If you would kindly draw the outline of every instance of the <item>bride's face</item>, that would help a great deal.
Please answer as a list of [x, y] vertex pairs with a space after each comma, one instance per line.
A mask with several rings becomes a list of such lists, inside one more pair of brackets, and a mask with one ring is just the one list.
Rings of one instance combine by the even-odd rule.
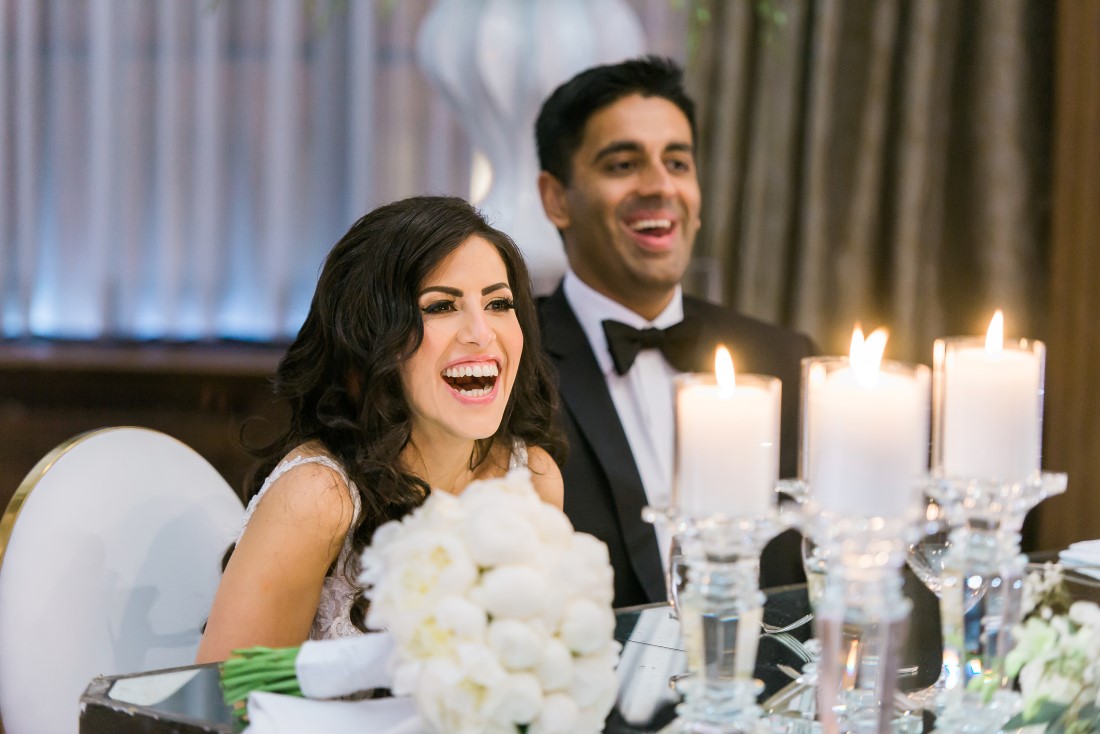
[[421, 284], [418, 299], [424, 324], [423, 340], [417, 351], [402, 367], [402, 382], [412, 415], [412, 430], [420, 436], [447, 435], [471, 440], [489, 437], [497, 431], [515, 381], [523, 345], [523, 336], [513, 305], [506, 267], [496, 248], [482, 237], [474, 236], [458, 247]]

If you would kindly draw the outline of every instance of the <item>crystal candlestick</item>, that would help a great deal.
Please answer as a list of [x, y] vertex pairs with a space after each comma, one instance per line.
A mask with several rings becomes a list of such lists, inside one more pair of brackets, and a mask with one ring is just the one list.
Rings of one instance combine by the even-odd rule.
[[898, 652], [905, 635], [910, 603], [902, 594], [900, 570], [909, 544], [921, 524], [919, 481], [927, 476], [929, 368], [882, 360], [887, 334], [878, 329], [865, 339], [857, 326], [849, 357], [818, 357], [803, 359], [800, 468], [804, 491], [802, 530], [817, 547], [817, 556], [826, 560], [825, 588], [816, 609], [816, 634], [822, 649], [818, 675], [818, 717], [824, 732], [886, 732], [893, 728]]
[[898, 714], [894, 706], [900, 647], [905, 639], [911, 603], [903, 596], [900, 571], [909, 545], [921, 526], [919, 515], [897, 518], [869, 517], [840, 517], [817, 509], [812, 501], [807, 506], [810, 518], [807, 529], [821, 546], [825, 547], [831, 560], [822, 597], [816, 608], [816, 634], [822, 649], [818, 675], [818, 715], [823, 732], [854, 732], [859, 734], [892, 731]]
[[1004, 339], [1002, 314], [995, 313], [985, 339], [960, 337], [937, 340], [934, 347], [932, 466], [937, 478], [928, 492], [945, 511], [950, 528], [950, 549], [945, 553], [941, 597], [944, 644], [944, 670], [949, 673], [937, 709], [939, 730], [972, 734], [995, 733], [1011, 715], [1018, 697], [1011, 689], [1004, 671], [1004, 658], [1012, 646], [1011, 629], [1020, 622], [1020, 606], [1025, 562], [1020, 553], [1019, 535], [1026, 513], [1042, 500], [1065, 490], [1066, 475], [1040, 472], [1045, 346], [1040, 341]]
[[764, 685], [753, 677], [765, 598], [759, 587], [760, 553], [767, 542], [786, 526], [777, 512], [769, 516], [747, 517], [716, 517], [690, 523], [681, 538], [688, 571], [686, 586], [680, 596], [680, 617], [689, 668], [692, 674], [678, 682], [678, 689], [685, 698], [677, 709], [678, 719], [663, 730], [662, 734], [684, 733], [731, 734], [766, 730], [756, 700]]
[[1027, 512], [1045, 498], [1065, 492], [1067, 475], [1037, 472], [1024, 481], [1012, 483], [977, 479], [944, 479], [932, 485], [936, 501], [945, 508], [951, 525], [950, 546], [945, 554], [941, 598], [945, 669], [953, 673], [946, 678], [943, 694], [937, 704], [937, 730], [981, 734], [997, 732], [1013, 713], [1019, 699], [1004, 671], [1004, 659], [1012, 646], [1012, 630], [1021, 620], [1021, 597], [1027, 559], [1020, 552], [1020, 530]]
[[686, 584], [678, 597], [678, 610], [688, 662], [688, 674], [675, 683], [685, 699], [677, 710], [679, 717], [664, 731], [721, 734], [756, 731], [761, 721], [756, 699], [762, 687], [752, 677], [765, 597], [759, 590], [760, 553], [767, 542], [785, 527], [776, 505], [781, 384], [776, 377], [735, 374], [729, 351], [719, 346], [715, 359], [715, 374], [686, 374], [675, 379], [675, 464], [672, 509], [663, 513], [647, 509], [644, 518], [664, 517], [678, 533]]

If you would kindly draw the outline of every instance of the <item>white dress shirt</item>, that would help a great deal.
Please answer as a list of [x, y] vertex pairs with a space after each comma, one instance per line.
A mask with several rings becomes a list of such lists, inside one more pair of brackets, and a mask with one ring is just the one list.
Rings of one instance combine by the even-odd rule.
[[[597, 292], [580, 280], [571, 270], [567, 270], [563, 283], [564, 295], [584, 331], [604, 377], [641, 477], [648, 504], [655, 507], [669, 507], [671, 500], [674, 431], [673, 396], [673, 378], [681, 373], [669, 364], [659, 349], [643, 349], [626, 375], [619, 375], [615, 370], [602, 325], [603, 320], [615, 320], [637, 329], [651, 327], [664, 329], [683, 320], [682, 290], [677, 285], [671, 303], [651, 322], [622, 305]], [[667, 569], [671, 535], [662, 524], [655, 525], [663, 566]]]

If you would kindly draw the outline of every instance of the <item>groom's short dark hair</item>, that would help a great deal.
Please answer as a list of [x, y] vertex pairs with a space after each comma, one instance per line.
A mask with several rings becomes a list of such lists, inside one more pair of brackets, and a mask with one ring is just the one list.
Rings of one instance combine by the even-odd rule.
[[536, 145], [541, 169], [550, 173], [565, 185], [571, 177], [571, 159], [581, 143], [586, 125], [592, 115], [622, 98], [633, 94], [667, 99], [678, 107], [689, 121], [693, 139], [695, 135], [694, 104], [683, 87], [683, 70], [674, 60], [664, 57], [650, 55], [613, 64], [593, 67], [581, 72], [554, 90], [542, 105], [535, 124]]

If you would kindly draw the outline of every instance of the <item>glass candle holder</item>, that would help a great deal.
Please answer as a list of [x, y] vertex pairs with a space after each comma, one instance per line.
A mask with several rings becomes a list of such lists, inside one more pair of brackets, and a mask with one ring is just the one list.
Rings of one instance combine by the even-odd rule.
[[1011, 714], [1017, 698], [1004, 672], [1004, 658], [1012, 646], [1011, 630], [1020, 620], [1020, 600], [1025, 560], [1020, 552], [1020, 531], [1027, 512], [1045, 498], [1065, 491], [1066, 475], [1040, 472], [1045, 356], [1045, 345], [1037, 340], [1002, 338], [996, 316], [986, 338], [961, 337], [937, 339], [934, 346], [932, 464], [934, 480], [927, 491], [945, 511], [950, 529], [941, 578], [941, 614], [944, 640], [942, 693], [935, 705], [939, 730], [952, 731], [962, 727], [975, 734], [998, 731]]
[[818, 715], [825, 731], [887, 731], [894, 726], [898, 649], [905, 636], [910, 603], [901, 593], [901, 570], [908, 547], [923, 524], [921, 487], [927, 483], [930, 372], [927, 367], [888, 361], [865, 363], [858, 358], [818, 357], [803, 360], [802, 429], [800, 472], [806, 491], [803, 530], [827, 562], [824, 590], [816, 609], [816, 634], [822, 646], [818, 672]]
[[779, 424], [781, 387], [779, 379], [765, 376], [725, 374], [718, 364], [715, 375], [686, 374], [675, 379], [675, 467], [671, 517], [677, 522], [685, 581], [678, 608], [688, 664], [688, 675], [676, 682], [685, 699], [677, 709], [678, 717], [664, 732], [742, 732], [756, 729], [762, 713], [755, 700], [763, 687], [753, 676], [765, 598], [759, 588], [760, 554], [765, 544], [785, 527], [777, 508]]

